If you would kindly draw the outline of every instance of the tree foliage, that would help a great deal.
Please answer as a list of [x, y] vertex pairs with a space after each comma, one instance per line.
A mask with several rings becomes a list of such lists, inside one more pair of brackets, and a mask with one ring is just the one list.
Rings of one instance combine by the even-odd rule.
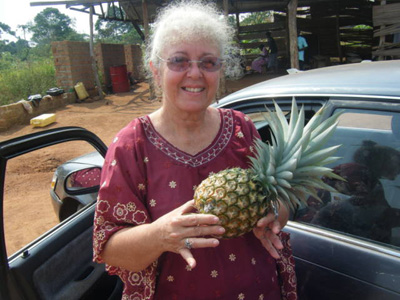
[[[98, 33], [97, 38], [98, 42], [108, 43], [131, 44], [138, 44], [142, 43], [142, 39], [134, 27], [132, 23], [113, 20], [109, 21], [108, 20], [98, 19], [95, 24], [95, 28]], [[120, 10], [115, 10], [110, 8], [106, 14], [111, 18], [121, 18], [121, 14]]]
[[1, 22], [0, 23], [0, 39], [2, 36], [2, 34], [7, 33], [13, 36], [15, 36], [15, 32], [11, 30], [10, 26], [8, 26], [8, 25]]
[[36, 15], [32, 24], [28, 24], [28, 30], [33, 34], [31, 40], [39, 44], [48, 44], [54, 41], [73, 40], [84, 40], [84, 35], [77, 33], [73, 28], [74, 22], [71, 18], [66, 15], [61, 13], [58, 9], [54, 8], [46, 8], [41, 12]]

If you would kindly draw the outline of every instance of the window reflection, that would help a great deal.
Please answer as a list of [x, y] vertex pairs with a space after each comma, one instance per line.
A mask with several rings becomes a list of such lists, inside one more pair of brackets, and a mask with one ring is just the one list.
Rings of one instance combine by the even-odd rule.
[[343, 177], [346, 181], [326, 178], [325, 181], [336, 189], [337, 193], [322, 191], [319, 194], [321, 201], [310, 197], [308, 201], [308, 207], [299, 210], [295, 218], [296, 220], [313, 224], [371, 240], [396, 246], [400, 246], [400, 200], [398, 196], [400, 192], [400, 150], [400, 134], [398, 130], [400, 126], [398, 122], [400, 115], [391, 113], [374, 113], [357, 110], [350, 110], [341, 116], [338, 128], [329, 144], [343, 144], [338, 154], [342, 158], [331, 166], [335, 173]]

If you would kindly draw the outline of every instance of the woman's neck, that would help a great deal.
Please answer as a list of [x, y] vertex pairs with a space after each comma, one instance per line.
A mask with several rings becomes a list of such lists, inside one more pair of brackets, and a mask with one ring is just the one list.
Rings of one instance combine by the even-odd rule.
[[220, 118], [218, 110], [213, 108], [209, 108], [205, 111], [201, 113], [172, 113], [164, 108], [160, 108], [159, 110], [151, 114], [150, 118], [154, 127], [160, 135], [177, 148], [190, 154], [196, 154], [210, 145], [219, 131], [220, 123]]

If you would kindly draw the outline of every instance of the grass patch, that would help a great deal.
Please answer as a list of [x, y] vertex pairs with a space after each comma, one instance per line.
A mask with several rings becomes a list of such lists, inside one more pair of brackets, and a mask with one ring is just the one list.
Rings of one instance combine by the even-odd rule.
[[40, 61], [28, 62], [30, 61], [22, 62], [17, 62], [11, 65], [7, 68], [1, 70], [0, 75], [0, 105], [5, 105], [17, 102], [22, 99], [26, 100], [31, 95], [38, 94], [45, 95], [48, 89], [56, 86], [55, 71], [54, 63], [52, 59], [45, 59]]

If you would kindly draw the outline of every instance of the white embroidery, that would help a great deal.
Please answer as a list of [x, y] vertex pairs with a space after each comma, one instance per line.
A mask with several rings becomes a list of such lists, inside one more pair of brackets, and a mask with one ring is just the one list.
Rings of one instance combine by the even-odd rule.
[[155, 207], [156, 205], [156, 200], [152, 199], [149, 201], [149, 203], [151, 207]]
[[173, 282], [174, 281], [174, 277], [171, 275], [167, 277], [167, 279], [169, 282]]
[[132, 202], [129, 202], [127, 205], [127, 206], [128, 211], [132, 211], [131, 212], [136, 210], [136, 204]]
[[192, 271], [192, 270], [191, 266], [187, 265], [186, 266], [186, 270], [188, 271]]
[[253, 258], [252, 257], [251, 262], [253, 265], [256, 265], [256, 260], [257, 259]]
[[116, 219], [121, 221], [125, 220], [128, 213], [126, 206], [120, 203], [119, 203], [115, 206], [114, 207], [114, 212], [113, 214]]
[[111, 166], [116, 166], [117, 162], [115, 159], [114, 159], [111, 164]]
[[175, 181], [171, 181], [169, 184], [170, 187], [172, 188], [176, 188], [177, 185]]
[[212, 276], [210, 277], [216, 278], [218, 276], [218, 272], [215, 270], [213, 270], [210, 275]]
[[264, 295], [262, 294], [260, 294], [258, 298], [260, 300], [264, 300]]
[[229, 260], [233, 262], [234, 261], [236, 260], [236, 255], [234, 255], [233, 253], [229, 255]]
[[139, 184], [138, 185], [138, 189], [141, 190], [145, 190], [145, 185], [141, 183]]
[[144, 163], [148, 163], [149, 162], [149, 158], [147, 157], [144, 158]]
[[216, 138], [214, 143], [204, 151], [195, 156], [192, 156], [179, 150], [171, 146], [154, 129], [148, 116], [144, 116], [139, 118], [143, 126], [146, 136], [150, 142], [164, 153], [173, 159], [182, 163], [195, 167], [205, 164], [213, 160], [219, 154], [223, 151], [228, 144], [230, 139], [234, 132], [233, 112], [230, 110], [221, 109], [222, 120], [221, 129], [218, 137]]
[[242, 293], [241, 293], [238, 295], [238, 299], [241, 300], [245, 299], [245, 295]]
[[239, 138], [243, 138], [244, 136], [244, 135], [240, 130], [237, 134], [238, 139]]
[[142, 281], [143, 281], [144, 277], [142, 277], [141, 273], [130, 272], [129, 275], [128, 280], [131, 284], [132, 285], [137, 286], [141, 285]]

